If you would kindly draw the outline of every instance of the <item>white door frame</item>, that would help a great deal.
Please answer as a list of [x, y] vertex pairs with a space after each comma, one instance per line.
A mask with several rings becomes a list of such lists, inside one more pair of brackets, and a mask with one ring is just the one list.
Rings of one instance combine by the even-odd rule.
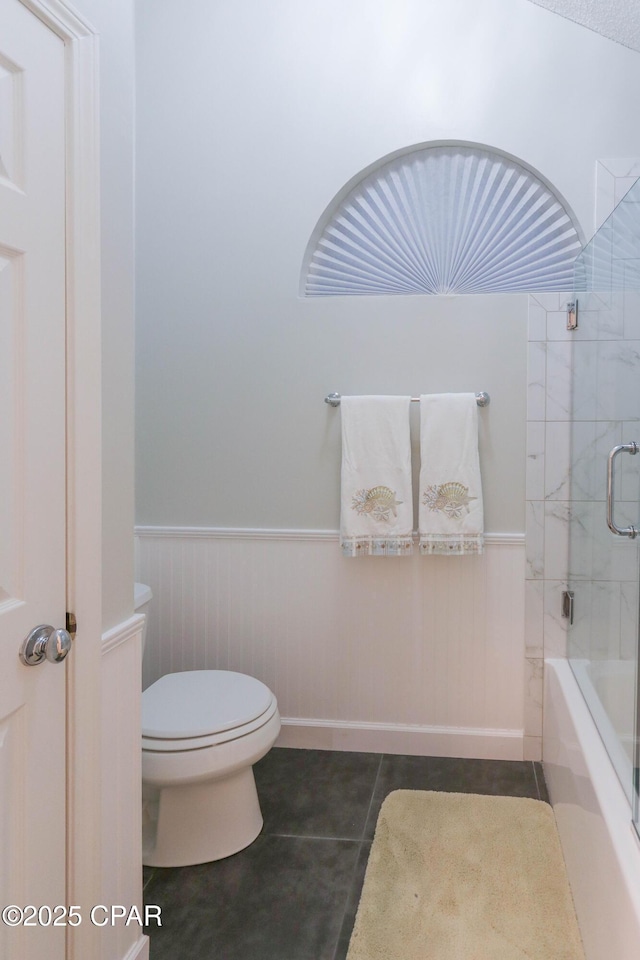
[[100, 279], [98, 34], [61, 0], [22, 0], [23, 4], [64, 41], [66, 73], [66, 211], [67, 504], [67, 609], [77, 614], [78, 632], [67, 666], [67, 905], [80, 905], [84, 923], [68, 929], [67, 960], [97, 960], [100, 955], [100, 929], [89, 924], [90, 907], [101, 902], [101, 763], [100, 748], [102, 593], [101, 574], [102, 480], [101, 457], [101, 328]]

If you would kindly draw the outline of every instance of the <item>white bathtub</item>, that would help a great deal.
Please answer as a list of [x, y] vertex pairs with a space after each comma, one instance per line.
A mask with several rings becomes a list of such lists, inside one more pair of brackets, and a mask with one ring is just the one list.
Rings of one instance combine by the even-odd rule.
[[631, 822], [631, 808], [567, 660], [546, 660], [545, 665], [545, 707], [543, 741], [543, 760], [545, 775], [555, 813], [585, 949], [586, 960], [637, 960], [640, 956], [640, 844]]
[[616, 660], [597, 660], [593, 661], [573, 659], [571, 667], [608, 754], [630, 803], [632, 802], [632, 789], [636, 675], [634, 661]]

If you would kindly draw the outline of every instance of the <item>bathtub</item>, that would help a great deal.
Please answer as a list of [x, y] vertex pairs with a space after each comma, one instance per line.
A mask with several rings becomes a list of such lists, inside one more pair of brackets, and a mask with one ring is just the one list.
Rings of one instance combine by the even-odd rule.
[[630, 804], [632, 800], [632, 792], [635, 701], [635, 661], [601, 660], [591, 661], [574, 659], [571, 667], [608, 754]]
[[[543, 764], [551, 801], [553, 805], [585, 949], [586, 960], [637, 960], [640, 956], [640, 843], [631, 821], [631, 806], [567, 660], [545, 660], [545, 704], [543, 738]], [[598, 684], [603, 691], [608, 679], [592, 675], [589, 679], [594, 695]]]

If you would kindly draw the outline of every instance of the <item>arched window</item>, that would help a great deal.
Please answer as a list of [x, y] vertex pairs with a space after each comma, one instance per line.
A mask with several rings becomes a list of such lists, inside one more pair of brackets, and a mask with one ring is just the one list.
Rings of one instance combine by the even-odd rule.
[[423, 145], [379, 162], [337, 196], [319, 221], [306, 250], [301, 277], [301, 294], [307, 296], [418, 294], [460, 294], [572, 289], [573, 263], [582, 246], [574, 216], [561, 197], [540, 176], [514, 158], [482, 145], [449, 142]]

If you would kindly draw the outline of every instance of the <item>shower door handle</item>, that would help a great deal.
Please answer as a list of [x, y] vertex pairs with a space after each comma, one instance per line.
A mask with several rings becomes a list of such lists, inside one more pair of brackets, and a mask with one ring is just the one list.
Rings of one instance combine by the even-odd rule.
[[624, 536], [633, 539], [637, 536], [638, 531], [633, 525], [623, 528], [618, 527], [615, 522], [613, 517], [614, 509], [614, 478], [615, 480], [614, 468], [615, 460], [619, 453], [624, 452], [634, 455], [639, 452], [640, 448], [636, 441], [631, 443], [618, 445], [611, 450], [608, 457], [607, 474], [607, 523], [610, 530], [615, 534], [619, 536]]

